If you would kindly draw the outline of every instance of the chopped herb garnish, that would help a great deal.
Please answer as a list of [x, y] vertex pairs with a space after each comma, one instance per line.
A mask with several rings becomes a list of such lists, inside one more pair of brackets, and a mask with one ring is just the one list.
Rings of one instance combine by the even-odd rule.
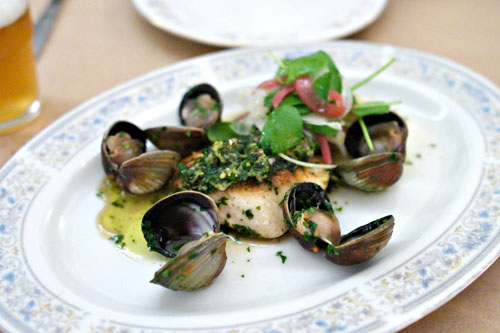
[[248, 253], [249, 252], [251, 252], [251, 250], [249, 246], [247, 248]]
[[241, 278], [244, 278], [246, 276], [243, 274], [242, 273]]
[[177, 277], [177, 280], [181, 281], [185, 279], [185, 276], [183, 275], [181, 275]]
[[285, 195], [281, 201], [280, 201], [279, 205], [282, 205], [285, 201], [286, 203], [287, 197], [288, 199], [288, 194], [285, 194]]
[[227, 202], [228, 198], [224, 196], [225, 197], [221, 197], [216, 203], [217, 207], [220, 207], [222, 205], [227, 205]]
[[98, 197], [102, 197], [103, 195], [103, 193], [101, 192], [97, 192], [96, 195]]
[[180, 244], [176, 246], [173, 247], [174, 252], [175, 251], [179, 251], [180, 249], [185, 243], [181, 243], [183, 244]]
[[257, 232], [250, 228], [246, 226], [237, 224], [231, 224], [231, 228], [235, 230], [244, 236], [251, 237], [260, 237], [261, 235]]
[[131, 148], [130, 143], [124, 142], [122, 143], [121, 144], [121, 145], [124, 149], [129, 150]]
[[198, 256], [199, 256], [199, 252], [193, 252], [187, 257], [190, 259], [192, 259]]
[[166, 269], [165, 270], [161, 272], [160, 276], [163, 278], [167, 278], [169, 274], [169, 271], [170, 270]]
[[190, 113], [189, 118], [193, 118], [199, 115], [202, 118], [206, 118], [208, 115], [208, 111], [206, 108], [199, 106], [196, 108]]
[[397, 154], [393, 152], [390, 156], [390, 161], [394, 163], [398, 163], [399, 161], [398, 156]]
[[257, 206], [256, 209], [260, 211], [261, 210], [261, 206]]
[[186, 134], [187, 137], [191, 137], [191, 133], [192, 135], [191, 131], [187, 131]]
[[109, 238], [111, 240], [116, 244], [118, 244], [122, 242], [124, 238], [124, 235], [120, 234], [116, 234]]
[[241, 212], [245, 215], [246, 215], [246, 216], [249, 220], [253, 219], [254, 216], [251, 209], [248, 209]]
[[281, 258], [282, 264], [285, 264], [285, 262], [287, 258], [287, 257], [283, 255], [282, 251], [278, 251], [276, 254], [276, 256], [279, 256]]
[[328, 244], [327, 249], [327, 253], [330, 255], [334, 255], [338, 256], [340, 253], [338, 249], [335, 245], [331, 244]]
[[111, 203], [111, 204], [116, 207], [121, 208], [125, 207], [124, 206], [123, 203], [122, 203], [117, 200], [116, 200]]

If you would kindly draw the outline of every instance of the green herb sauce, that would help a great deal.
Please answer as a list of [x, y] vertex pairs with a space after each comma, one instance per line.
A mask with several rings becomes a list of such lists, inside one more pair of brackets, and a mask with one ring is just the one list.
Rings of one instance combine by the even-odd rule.
[[[223, 191], [235, 184], [249, 181], [259, 183], [266, 182], [270, 183], [271, 177], [277, 172], [284, 169], [296, 170], [297, 166], [278, 157], [266, 155], [263, 149], [259, 146], [260, 132], [257, 128], [253, 128], [251, 134], [223, 141], [217, 141], [212, 145], [202, 150], [201, 155], [187, 162], [180, 163], [178, 167], [183, 189], [199, 191], [205, 193], [211, 193], [218, 190]], [[318, 146], [312, 138], [305, 137], [297, 146], [287, 151], [287, 155], [300, 160], [309, 160], [314, 156]], [[218, 205], [225, 204], [222, 200]]]

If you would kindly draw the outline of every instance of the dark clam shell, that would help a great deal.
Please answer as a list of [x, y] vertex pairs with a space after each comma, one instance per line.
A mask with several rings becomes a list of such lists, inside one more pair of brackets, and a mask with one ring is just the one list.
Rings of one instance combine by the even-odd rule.
[[[330, 261], [340, 265], [352, 265], [361, 263], [373, 257], [387, 244], [391, 237], [394, 225], [394, 217], [391, 215], [378, 219], [341, 236], [339, 222], [335, 216], [330, 202], [326, 194], [321, 187], [313, 183], [296, 183], [285, 196], [282, 208], [286, 222], [292, 234], [303, 248], [313, 252], [322, 251], [325, 257]], [[311, 207], [314, 214], [321, 213], [316, 215], [312, 215], [308, 222], [314, 221], [315, 225], [312, 229], [310, 225], [304, 225], [304, 213], [308, 214]]]
[[[114, 180], [119, 187], [133, 194], [143, 194], [153, 192], [163, 187], [170, 179], [181, 157], [177, 152], [167, 150], [163, 151], [146, 152], [146, 135], [143, 131], [133, 124], [125, 121], [120, 121], [113, 124], [105, 134], [101, 144], [101, 159], [104, 170], [109, 179]], [[112, 140], [114, 147], [110, 149]], [[124, 139], [129, 141], [120, 141]]]
[[327, 249], [324, 253], [328, 260], [340, 265], [352, 265], [364, 262], [370, 259], [378, 253], [383, 248], [384, 248], [391, 238], [394, 226], [394, 217], [390, 215], [371, 222], [354, 230], [347, 234], [342, 236], [340, 245], [336, 246], [329, 245]]
[[190, 291], [199, 289], [208, 285], [222, 272], [227, 259], [226, 250], [226, 238], [224, 234], [219, 232], [219, 224], [216, 204], [211, 198], [199, 192], [187, 191], [173, 194], [157, 202], [144, 216], [142, 222], [142, 231], [150, 249], [158, 252], [172, 259], [156, 272], [151, 282], [172, 290]]
[[408, 134], [408, 129], [406, 124], [403, 119], [393, 112], [383, 114], [376, 114], [363, 117], [365, 123], [370, 134], [374, 147], [374, 151], [370, 152], [365, 141], [361, 127], [358, 120], [352, 124], [347, 131], [345, 141], [346, 148], [350, 155], [355, 158], [372, 154], [392, 152], [400, 153], [404, 156], [406, 152], [406, 141]]
[[160, 189], [169, 181], [175, 170], [176, 166], [180, 160], [180, 155], [175, 152], [166, 150], [164, 151], [156, 151], [146, 152], [134, 158], [128, 160], [121, 165], [115, 180], [120, 187], [134, 194], [143, 194], [152, 192]]
[[394, 152], [369, 155], [354, 159], [338, 166], [333, 170], [333, 174], [340, 178], [346, 184], [350, 186], [366, 192], [375, 192], [387, 189], [399, 180], [403, 171], [403, 154]]
[[338, 244], [340, 240], [340, 230], [339, 223], [335, 215], [330, 201], [325, 191], [318, 184], [307, 182], [302, 183], [298, 183], [292, 186], [285, 197], [282, 207], [286, 223], [292, 234], [303, 248], [313, 252], [317, 252], [325, 248], [329, 244]]
[[111, 125], [109, 129], [105, 133], [101, 145], [101, 160], [103, 168], [107, 176], [111, 179], [115, 180], [120, 166], [115, 162], [113, 162], [109, 154], [109, 150], [107, 146], [107, 139], [111, 136], [116, 135], [122, 132], [128, 134], [132, 139], [137, 140], [142, 143], [142, 152], [146, 152], [146, 134], [139, 128], [135, 125], [129, 122], [125, 121], [118, 121]]
[[217, 233], [191, 242], [190, 244], [183, 247], [175, 258], [170, 260], [159, 270], [155, 273], [154, 277], [150, 282], [164, 287], [173, 290], [191, 291], [206, 287], [221, 273], [225, 265], [227, 258], [225, 249], [226, 243], [226, 236], [222, 233]]
[[172, 194], [159, 201], [151, 208], [145, 214], [142, 221], [142, 230], [145, 238], [150, 249], [160, 253], [168, 257], [175, 257], [180, 248], [187, 243], [200, 238], [207, 233], [219, 231], [219, 224], [216, 204], [211, 198], [199, 192], [189, 191], [185, 191]]
[[179, 153], [183, 157], [185, 157], [196, 151], [198, 151], [208, 146], [210, 142], [207, 137], [205, 130], [199, 128], [191, 127], [165, 126], [161, 127], [149, 128], [144, 131], [150, 141], [158, 148], [164, 150], [171, 150]]
[[[215, 88], [209, 84], [203, 83], [190, 88], [184, 95], [179, 106], [179, 115], [181, 124], [190, 127], [196, 127], [205, 129], [209, 126], [217, 122], [221, 119], [222, 107], [222, 101], [219, 94]], [[205, 104], [200, 106], [198, 102], [200, 97], [204, 98], [209, 96], [209, 99], [204, 99], [203, 104]], [[195, 113], [192, 111], [197, 110]]]

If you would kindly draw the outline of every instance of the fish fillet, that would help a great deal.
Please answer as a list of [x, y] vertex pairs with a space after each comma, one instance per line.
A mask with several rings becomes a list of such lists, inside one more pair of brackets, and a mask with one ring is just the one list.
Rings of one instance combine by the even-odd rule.
[[[285, 169], [277, 172], [272, 178], [272, 183], [278, 189], [276, 190], [267, 183], [255, 184], [246, 183], [234, 185], [223, 191], [218, 191], [208, 194], [214, 201], [219, 203], [219, 217], [222, 224], [226, 224], [230, 227], [238, 231], [251, 229], [251, 235], [266, 238], [275, 238], [284, 234], [287, 230], [281, 208], [279, 204], [286, 193], [294, 183], [303, 182], [312, 182], [318, 184], [325, 190], [328, 183], [329, 175], [327, 170], [316, 168], [299, 168], [294, 172]], [[221, 200], [224, 196], [228, 200]]]

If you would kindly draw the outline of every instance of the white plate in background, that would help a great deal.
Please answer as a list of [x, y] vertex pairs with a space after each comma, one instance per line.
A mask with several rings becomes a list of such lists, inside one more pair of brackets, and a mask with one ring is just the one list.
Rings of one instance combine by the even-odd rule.
[[251, 1], [235, 0], [132, 0], [137, 11], [152, 24], [161, 29], [179, 36], [207, 44], [228, 47], [255, 46], [273, 46], [294, 43], [317, 42], [344, 37], [360, 30], [367, 26], [377, 19], [386, 6], [386, 0], [311, 0], [307, 1], [295, 0], [255, 0]]

